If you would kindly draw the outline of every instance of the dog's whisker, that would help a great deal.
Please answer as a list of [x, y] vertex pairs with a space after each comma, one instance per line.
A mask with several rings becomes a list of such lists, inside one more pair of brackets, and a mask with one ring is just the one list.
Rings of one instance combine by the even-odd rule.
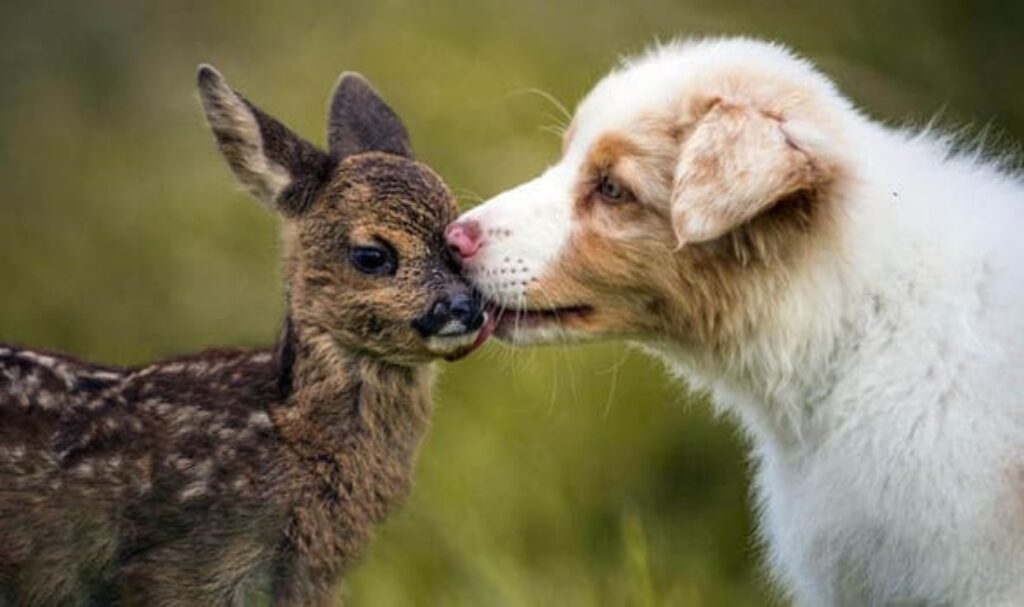
[[539, 88], [531, 87], [532, 88], [517, 89], [510, 92], [508, 96], [520, 95], [525, 94], [530, 94], [538, 96], [549, 102], [564, 118], [567, 121], [571, 120], [572, 114], [562, 102], [558, 100], [555, 96]]
[[557, 341], [559, 353], [566, 363], [569, 368], [569, 378], [570, 390], [573, 396], [574, 404], [579, 404], [579, 397], [576, 386], [575, 375], [575, 368], [572, 362], [572, 357], [569, 351], [568, 340], [568, 335], [565, 330], [561, 316], [555, 303], [544, 287], [539, 284], [534, 284], [537, 290], [547, 303], [548, 307], [552, 310], [556, 327], [559, 333], [559, 338]]
[[546, 125], [538, 128], [540, 132], [551, 134], [559, 138], [564, 137], [567, 127], [560, 125]]
[[612, 376], [610, 384], [609, 392], [605, 407], [601, 417], [607, 418], [609, 415], [614, 402], [614, 397], [618, 383], [619, 371], [625, 363], [629, 355], [629, 351], [624, 349], [620, 355], [619, 360], [608, 369], [600, 373], [606, 373], [611, 372]]
[[564, 130], [568, 129], [569, 124], [566, 119], [561, 116], [553, 114], [550, 112], [545, 112], [545, 116], [547, 120], [551, 121], [554, 125]]
[[460, 203], [464, 201], [468, 202], [470, 206], [475, 206], [485, 200], [485, 198], [471, 189], [451, 186], [450, 189]]

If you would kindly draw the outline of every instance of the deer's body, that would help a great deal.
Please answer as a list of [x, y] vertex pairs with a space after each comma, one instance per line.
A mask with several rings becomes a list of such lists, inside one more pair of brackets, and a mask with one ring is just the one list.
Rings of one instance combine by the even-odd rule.
[[427, 426], [430, 372], [356, 357], [316, 360], [307, 352], [298, 355], [289, 369], [271, 350], [211, 352], [134, 369], [110, 369], [38, 352], [0, 347], [0, 492], [7, 493], [0, 501], [0, 580], [17, 575], [26, 602], [50, 605], [102, 602], [116, 596], [128, 603], [199, 605], [210, 595], [241, 604], [262, 593], [284, 604], [331, 587], [344, 566], [358, 554], [371, 529], [408, 490], [414, 450]]
[[407, 494], [415, 454], [430, 415], [431, 360], [462, 355], [485, 338], [483, 312], [446, 251], [442, 230], [457, 213], [453, 198], [436, 174], [413, 160], [402, 123], [359, 76], [343, 76], [331, 101], [328, 153], [306, 142], [233, 92], [212, 68], [202, 68], [199, 81], [204, 108], [223, 155], [242, 183], [283, 217], [288, 317], [276, 348], [256, 351], [213, 351], [129, 370], [87, 365], [59, 355], [0, 346], [0, 607], [113, 605], [198, 606], [267, 604], [302, 607], [335, 604], [340, 576], [366, 545], [373, 527]]

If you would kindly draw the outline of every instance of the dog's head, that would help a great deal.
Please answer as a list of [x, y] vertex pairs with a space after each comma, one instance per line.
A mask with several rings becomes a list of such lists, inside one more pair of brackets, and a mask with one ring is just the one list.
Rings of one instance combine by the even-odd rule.
[[291, 319], [304, 330], [311, 330], [350, 350], [368, 353], [398, 363], [413, 363], [465, 354], [490, 334], [481, 330], [485, 316], [480, 300], [462, 276], [444, 241], [444, 230], [458, 212], [453, 197], [438, 175], [414, 159], [403, 123], [360, 75], [343, 74], [330, 101], [326, 152], [309, 143], [231, 89], [217, 71], [205, 65], [199, 70], [199, 90], [205, 113], [220, 150], [242, 184], [283, 218], [286, 255], [285, 278], [289, 292]]
[[602, 337], [653, 338], [664, 336], [688, 342], [721, 342], [757, 322], [755, 308], [771, 305], [771, 290], [784, 288], [783, 273], [797, 266], [826, 237], [834, 218], [837, 186], [842, 176], [842, 125], [837, 122], [847, 104], [824, 77], [780, 47], [741, 39], [672, 45], [657, 50], [610, 73], [583, 99], [565, 135], [561, 159], [536, 179], [503, 193], [469, 212], [448, 230], [449, 245], [461, 258], [467, 273], [489, 300], [504, 311], [496, 335], [518, 343]]

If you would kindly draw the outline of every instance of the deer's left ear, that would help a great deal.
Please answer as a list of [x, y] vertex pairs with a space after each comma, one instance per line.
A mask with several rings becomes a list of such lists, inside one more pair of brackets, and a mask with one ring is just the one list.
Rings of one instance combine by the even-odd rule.
[[716, 99], [712, 101], [682, 143], [675, 171], [671, 207], [672, 224], [680, 246], [714, 239], [741, 225], [793, 194], [804, 190], [813, 191], [829, 176], [814, 156], [816, 146], [809, 145], [820, 136], [809, 125], [789, 124], [782, 118], [769, 115], [756, 108]]
[[376, 92], [367, 80], [358, 73], [346, 72], [339, 77], [329, 104], [327, 136], [329, 153], [339, 159], [356, 154], [375, 151], [413, 158], [412, 147], [405, 127], [397, 115]]

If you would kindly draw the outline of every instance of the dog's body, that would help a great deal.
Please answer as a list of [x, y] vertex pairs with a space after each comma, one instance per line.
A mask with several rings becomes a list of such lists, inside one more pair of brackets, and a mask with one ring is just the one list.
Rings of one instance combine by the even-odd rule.
[[1024, 226], [1024, 189], [970, 158], [950, 158], [947, 145], [927, 137], [913, 139], [865, 123], [864, 139], [853, 153], [864, 180], [852, 188], [842, 230], [843, 249], [806, 274], [770, 313], [775, 319], [761, 338], [746, 345], [751, 360], [723, 374], [699, 370], [685, 354], [665, 349], [666, 359], [695, 385], [709, 387], [717, 402], [738, 414], [751, 434], [758, 468], [756, 480], [764, 533], [776, 568], [806, 604], [876, 605], [902, 601], [958, 605], [1021, 604], [1024, 600], [1024, 249], [1015, 232]]
[[471, 211], [449, 231], [449, 239], [482, 292], [507, 311], [496, 334], [516, 343], [625, 336], [657, 354], [693, 387], [710, 391], [719, 406], [738, 417], [753, 443], [761, 527], [774, 573], [801, 605], [947, 604], [952, 605], [1024, 605], [1024, 237], [1024, 183], [973, 155], [956, 155], [941, 137], [895, 131], [861, 116], [816, 70], [779, 47], [743, 39], [671, 45], [626, 65], [603, 80], [578, 107], [560, 162], [538, 178]]

